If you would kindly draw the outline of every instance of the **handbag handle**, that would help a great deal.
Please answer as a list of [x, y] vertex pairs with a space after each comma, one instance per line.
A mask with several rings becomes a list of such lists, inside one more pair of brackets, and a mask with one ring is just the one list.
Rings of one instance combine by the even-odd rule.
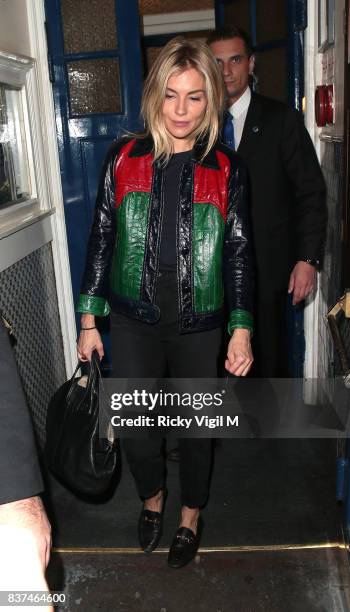
[[[101, 379], [101, 373], [98, 361], [99, 361], [98, 352], [94, 350], [91, 356], [91, 360], [87, 362], [89, 364], [89, 368], [87, 384], [85, 390], [84, 397], [90, 389], [92, 384], [94, 384], [97, 376]], [[69, 402], [74, 388], [74, 381], [77, 373], [81, 366], [87, 363], [79, 360], [75, 370], [70, 380], [70, 388], [67, 394], [67, 402]]]

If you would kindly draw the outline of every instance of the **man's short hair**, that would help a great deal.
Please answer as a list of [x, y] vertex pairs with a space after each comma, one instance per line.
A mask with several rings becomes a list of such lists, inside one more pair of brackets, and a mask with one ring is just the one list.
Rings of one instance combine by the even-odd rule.
[[248, 33], [242, 29], [238, 27], [234, 26], [228, 27], [223, 27], [212, 31], [209, 35], [207, 40], [207, 44], [209, 45], [215, 42], [232, 39], [233, 38], [238, 38], [242, 39], [245, 45], [247, 55], [250, 57], [253, 53], [253, 47], [251, 39]]

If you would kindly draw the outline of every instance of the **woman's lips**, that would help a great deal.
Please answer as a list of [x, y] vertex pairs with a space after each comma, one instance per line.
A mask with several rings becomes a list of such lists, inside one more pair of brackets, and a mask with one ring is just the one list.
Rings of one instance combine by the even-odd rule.
[[189, 122], [173, 121], [173, 125], [176, 127], [180, 128], [187, 127], [189, 124]]

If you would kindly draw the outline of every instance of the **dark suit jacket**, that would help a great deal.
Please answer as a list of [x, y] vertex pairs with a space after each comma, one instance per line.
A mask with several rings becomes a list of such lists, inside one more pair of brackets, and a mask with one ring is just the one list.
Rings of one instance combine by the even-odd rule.
[[0, 504], [18, 500], [36, 495], [44, 489], [36, 451], [31, 420], [25, 400], [7, 332], [0, 316], [0, 472], [1, 476], [0, 483]]
[[251, 185], [251, 213], [257, 269], [257, 293], [260, 298], [269, 296], [274, 291], [286, 291], [290, 273], [298, 260], [313, 259], [322, 260], [327, 218], [325, 183], [314, 148], [300, 113], [280, 102], [253, 93], [248, 111], [238, 152], [248, 166]]

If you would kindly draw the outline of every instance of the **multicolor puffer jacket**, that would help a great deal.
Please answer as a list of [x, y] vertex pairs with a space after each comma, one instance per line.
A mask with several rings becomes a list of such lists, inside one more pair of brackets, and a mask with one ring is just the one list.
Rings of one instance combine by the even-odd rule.
[[[230, 333], [237, 327], [252, 329], [252, 261], [249, 235], [247, 201], [247, 179], [245, 167], [237, 155], [224, 145], [217, 144], [201, 162], [204, 144], [197, 144], [193, 150], [192, 159], [184, 165], [179, 188], [179, 204], [177, 234], [177, 273], [179, 304], [179, 329], [181, 333], [212, 329], [223, 323], [225, 293], [228, 306], [228, 328]], [[130, 140], [123, 139], [113, 144], [106, 158], [96, 204], [95, 215], [88, 246], [86, 266], [77, 311], [101, 316], [107, 315], [110, 309], [147, 323], [156, 323], [162, 315], [155, 301], [162, 223], [163, 193], [163, 174], [161, 164], [152, 162], [152, 141], [142, 138]]]

